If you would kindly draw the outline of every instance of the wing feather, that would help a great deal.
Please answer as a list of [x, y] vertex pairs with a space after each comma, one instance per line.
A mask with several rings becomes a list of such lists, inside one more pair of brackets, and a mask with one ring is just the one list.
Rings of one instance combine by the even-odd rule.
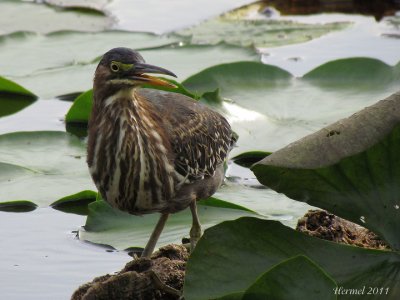
[[195, 101], [189, 97], [179, 94], [142, 89], [141, 92], [159, 110], [164, 127], [171, 140], [171, 146], [174, 153], [174, 164], [176, 172], [190, 181], [201, 179], [209, 176], [213, 176], [217, 166], [223, 163], [236, 140], [228, 122], [223, 116], [204, 105]]

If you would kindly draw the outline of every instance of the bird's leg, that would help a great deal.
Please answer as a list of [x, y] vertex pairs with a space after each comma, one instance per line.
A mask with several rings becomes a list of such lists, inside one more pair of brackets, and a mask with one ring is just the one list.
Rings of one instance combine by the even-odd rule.
[[163, 214], [162, 213], [153, 231], [145, 248], [142, 253], [141, 257], [146, 257], [150, 258], [150, 257], [153, 252], [160, 235], [162, 231], [169, 216], [168, 212]]
[[198, 216], [197, 209], [196, 200], [195, 200], [190, 203], [190, 208], [192, 215], [192, 226], [190, 232], [190, 240], [191, 252], [193, 251], [196, 245], [202, 234], [201, 229], [201, 225]]

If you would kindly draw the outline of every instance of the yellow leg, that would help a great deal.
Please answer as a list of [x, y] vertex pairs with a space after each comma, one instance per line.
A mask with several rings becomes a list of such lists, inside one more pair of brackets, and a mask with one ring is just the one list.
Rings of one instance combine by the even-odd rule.
[[190, 204], [190, 208], [192, 215], [192, 226], [190, 232], [190, 234], [191, 252], [193, 251], [196, 245], [202, 234], [201, 227], [201, 225], [198, 217], [197, 210], [196, 200], [195, 200]]

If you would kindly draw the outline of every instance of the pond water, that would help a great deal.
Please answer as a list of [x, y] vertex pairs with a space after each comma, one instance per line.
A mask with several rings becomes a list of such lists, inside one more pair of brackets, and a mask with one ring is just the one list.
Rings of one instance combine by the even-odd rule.
[[[119, 270], [130, 258], [125, 251], [112, 251], [108, 248], [82, 241], [77, 238], [76, 232], [85, 224], [86, 216], [63, 213], [48, 207], [40, 207], [29, 213], [0, 212], [1, 257], [0, 262], [0, 299], [68, 299], [77, 287], [97, 276]], [[255, 53], [248, 54], [248, 49], [237, 48], [220, 51], [218, 45], [193, 51], [193, 57], [180, 54], [185, 63], [171, 62], [173, 71], [182, 75], [182, 80], [212, 65], [233, 61], [261, 59], [264, 63], [277, 66], [298, 77], [303, 75], [321, 64], [340, 58], [357, 57], [368, 57], [378, 59], [392, 66], [400, 62], [400, 50], [399, 27], [393, 25], [385, 19], [378, 22], [371, 16], [336, 14], [321, 14], [306, 16], [277, 16], [277, 20], [288, 20], [312, 24], [332, 22], [351, 22], [352, 26], [306, 42], [276, 47], [259, 47]], [[7, 36], [0, 41], [0, 75], [12, 79], [35, 92], [40, 98], [33, 104], [15, 114], [0, 118], [0, 134], [21, 131], [65, 131], [65, 115], [72, 103], [56, 99], [57, 95], [89, 89], [96, 63], [87, 58], [63, 61], [62, 57], [41, 57], [40, 53], [47, 50], [40, 47], [47, 37], [38, 36], [41, 40], [19, 47], [13, 45], [15, 37]], [[92, 31], [100, 31], [105, 28], [164, 33], [195, 25], [201, 21], [250, 2], [245, 0], [205, 1], [210, 5], [205, 5], [203, 1], [169, 1], [167, 6], [161, 0], [141, 1], [116, 0], [111, 2], [103, 1], [109, 17], [106, 22], [96, 19], [88, 22]], [[227, 184], [215, 195], [254, 210], [272, 219], [279, 220], [289, 226], [295, 226], [296, 220], [310, 208], [307, 204], [294, 201], [267, 189], [261, 190], [253, 174], [247, 169], [230, 163]], [[274, 135], [275, 139], [269, 142], [254, 141], [254, 145], [270, 145], [269, 149], [264, 148], [255, 150], [275, 150], [325, 125], [328, 120], [324, 120], [309, 124], [293, 125]], [[396, 91], [397, 87], [392, 86], [385, 90], [373, 93], [367, 101], [348, 107], [339, 115], [344, 117]], [[36, 4], [13, 1], [6, 1], [0, 5], [0, 11], [7, 12], [23, 10], [27, 12], [48, 9]], [[258, 110], [238, 110], [228, 102], [233, 122], [245, 121], [257, 126]], [[21, 49], [37, 54], [37, 61], [28, 67], [29, 71], [25, 74], [17, 68]], [[3, 21], [0, 34], [23, 30], [35, 30], [23, 21]], [[286, 111], [274, 120], [274, 125], [292, 118], [290, 110], [287, 106]], [[157, 63], [157, 49], [147, 51], [149, 60]], [[234, 154], [253, 148], [239, 145]], [[255, 130], [251, 126], [238, 128], [243, 135], [248, 130]], [[68, 27], [70, 21], [66, 16], [65, 27], [57, 29], [77, 29]], [[42, 26], [36, 32], [48, 32], [49, 28]], [[10, 60], [13, 46], [15, 54], [15, 64]], [[174, 37], [168, 36], [165, 43], [174, 42]], [[348, 91], [349, 98], [357, 92]], [[337, 114], [326, 118], [335, 120]], [[296, 90], [301, 93], [304, 86]], [[56, 81], [52, 86], [52, 77]], [[165, 51], [176, 51], [172, 48]], [[283, 133], [287, 136], [279, 138]]]

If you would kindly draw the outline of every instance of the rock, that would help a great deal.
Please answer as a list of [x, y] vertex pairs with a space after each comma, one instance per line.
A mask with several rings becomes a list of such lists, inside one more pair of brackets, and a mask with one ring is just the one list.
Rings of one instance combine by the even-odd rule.
[[122, 270], [114, 275], [107, 275], [96, 278], [91, 282], [85, 284], [78, 288], [72, 296], [71, 300], [109, 300], [116, 299], [121, 300], [128, 299], [132, 300], [153, 299], [174, 300], [180, 298], [183, 287], [186, 263], [188, 258], [188, 253], [186, 248], [181, 245], [167, 245], [153, 254], [151, 258], [136, 258], [132, 261], [128, 262]]
[[364, 227], [341, 218], [322, 210], [309, 210], [305, 215], [305, 216], [298, 220], [296, 230], [307, 234], [313, 236], [323, 239], [339, 243], [353, 245], [365, 248], [376, 249], [389, 249], [388, 245], [374, 233]]

